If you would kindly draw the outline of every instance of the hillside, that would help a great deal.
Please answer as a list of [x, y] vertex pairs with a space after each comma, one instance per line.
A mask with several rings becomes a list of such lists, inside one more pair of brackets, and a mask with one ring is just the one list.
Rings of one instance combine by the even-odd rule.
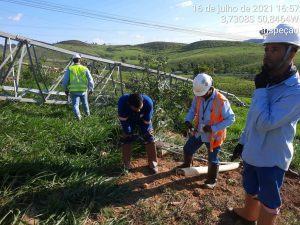
[[239, 47], [246, 47], [255, 46], [252, 44], [244, 42], [232, 41], [223, 41], [207, 40], [203, 40], [205, 41], [200, 41], [194, 42], [190, 44], [183, 46], [182, 49], [184, 51], [189, 51], [199, 49], [209, 48], [228, 47], [238, 46]]
[[[251, 40], [244, 42], [222, 41], [215, 41], [211, 40], [203, 41], [199, 41], [189, 44], [165, 42], [153, 42], [136, 45], [107, 45], [87, 44], [87, 43], [75, 40], [68, 40], [59, 42], [53, 45], [78, 52], [86, 53], [105, 58], [137, 65], [140, 65], [140, 59], [144, 57], [153, 58], [160, 56], [166, 57], [167, 61], [166, 71], [181, 71], [185, 74], [193, 74], [196, 67], [205, 68], [218, 74], [255, 74], [260, 68], [263, 52], [263, 46], [259, 43], [250, 43], [255, 41]], [[71, 57], [53, 52], [49, 53], [42, 49], [37, 49], [38, 56], [52, 59], [51, 63], [55, 60], [60, 61], [62, 60], [67, 61]], [[296, 60], [296, 65], [300, 66], [300, 57], [298, 53]], [[3, 46], [0, 46], [0, 51], [2, 51]]]
[[[185, 44], [164, 42], [153, 42], [132, 46], [126, 45], [126, 46], [92, 45], [84, 45], [70, 44], [69, 42], [55, 44], [57, 46], [79, 52], [83, 52], [102, 57], [138, 65], [140, 63], [139, 59], [142, 57], [154, 57], [163, 56], [167, 58], [168, 63], [166, 69], [168, 71], [181, 71], [186, 74], [193, 74], [195, 67], [207, 67], [219, 74], [226, 74], [230, 73], [235, 74], [255, 74], [259, 70], [263, 54], [263, 48], [261, 44], [242, 42], [218, 41], [200, 41], [189, 44]], [[300, 57], [297, 55], [296, 64], [300, 66]]]
[[63, 45], [63, 44], [67, 45], [71, 45], [84, 46], [89, 46], [90, 44], [77, 40], [69, 40], [65, 41], [57, 42], [56, 45], [60, 45], [59, 44]]
[[[263, 52], [262, 44], [245, 42], [219, 41], [200, 41], [189, 44], [162, 42], [153, 42], [136, 45], [106, 45], [88, 44], [80, 41], [70, 40], [53, 44], [56, 46], [71, 50], [78, 52], [86, 53], [105, 58], [137, 65], [140, 65], [140, 59], [145, 58], [150, 58], [165, 57], [167, 60], [167, 64], [165, 69], [167, 72], [176, 71], [180, 71], [184, 74], [193, 74], [196, 68], [207, 68], [208, 70], [218, 74], [256, 74], [260, 68]], [[44, 49], [37, 48], [38, 57], [48, 58], [50, 66], [55, 61], [63, 61], [65, 64], [71, 57], [58, 53], [45, 51]], [[300, 66], [300, 57], [298, 53], [296, 60], [296, 65]], [[1, 45], [0, 47], [0, 51], [2, 51]]]
[[150, 43], [146, 43], [137, 45], [135, 46], [142, 48], [146, 50], [154, 51], [171, 50], [179, 50], [183, 47], [187, 45], [182, 43], [164, 42], [148, 42]]

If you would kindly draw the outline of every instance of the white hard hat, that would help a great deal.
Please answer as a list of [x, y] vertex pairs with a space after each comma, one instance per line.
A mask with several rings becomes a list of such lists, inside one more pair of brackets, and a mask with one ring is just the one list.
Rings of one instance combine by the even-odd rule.
[[196, 96], [204, 96], [209, 90], [212, 86], [213, 82], [212, 77], [204, 73], [200, 73], [194, 78], [193, 83], [193, 91]]
[[269, 30], [269, 31], [264, 41], [263, 42], [264, 44], [273, 43], [282, 43], [291, 44], [300, 47], [300, 33], [299, 35], [300, 29], [297, 29], [289, 25], [285, 24], [279, 24], [275, 29]]
[[81, 55], [77, 53], [73, 55], [73, 59], [81, 59]]

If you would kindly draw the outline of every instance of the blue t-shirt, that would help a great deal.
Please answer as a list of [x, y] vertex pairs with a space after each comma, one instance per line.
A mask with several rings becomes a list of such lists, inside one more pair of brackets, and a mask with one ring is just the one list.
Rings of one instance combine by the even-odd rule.
[[129, 104], [128, 103], [129, 94], [124, 94], [126, 95], [121, 96], [118, 102], [118, 113], [119, 117], [125, 118], [129, 118], [127, 120], [132, 122], [136, 122], [142, 120], [148, 122], [150, 122], [152, 118], [153, 114], [153, 101], [149, 96], [142, 94], [143, 102], [143, 106], [140, 112], [135, 112], [131, 109]]

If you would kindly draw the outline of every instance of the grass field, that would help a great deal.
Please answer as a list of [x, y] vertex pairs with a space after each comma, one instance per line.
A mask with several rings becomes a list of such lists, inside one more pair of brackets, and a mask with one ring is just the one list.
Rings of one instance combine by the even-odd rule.
[[[18, 224], [27, 217], [35, 217], [42, 224], [83, 224], [86, 218], [100, 211], [105, 215], [112, 217], [109, 205], [113, 202], [118, 202], [119, 198], [126, 196], [127, 191], [126, 186], [119, 187], [115, 183], [120, 175], [121, 169], [121, 155], [119, 149], [118, 139], [120, 132], [116, 112], [115, 102], [104, 108], [92, 106], [92, 116], [78, 123], [74, 118], [69, 106], [57, 106], [22, 104], [0, 102], [0, 147], [1, 151], [0, 164], [0, 175], [1, 179], [0, 194], [0, 224]], [[248, 108], [233, 106], [237, 119], [234, 125], [229, 128], [227, 141], [224, 145], [224, 152], [231, 152], [243, 128]], [[250, 93], [253, 87], [248, 81], [241, 78], [220, 76], [214, 78], [218, 87], [236, 94], [243, 92]], [[294, 169], [300, 171], [300, 160], [299, 147], [300, 139], [298, 126], [298, 135], [295, 142], [297, 152], [292, 165]], [[168, 102], [163, 101], [156, 107], [165, 107], [166, 115], [174, 113], [169, 105], [177, 105], [171, 98]], [[167, 128], [179, 133], [183, 121], [177, 121]], [[163, 115], [158, 112], [153, 124], [158, 124]], [[182, 112], [186, 111], [188, 104], [178, 106]], [[125, 224], [129, 221], [114, 221], [109, 224]], [[250, 103], [250, 97], [241, 97], [245, 102]], [[157, 127], [157, 132], [161, 133], [166, 131]], [[232, 80], [242, 85], [232, 85]], [[134, 152], [139, 152], [140, 148], [136, 147]], [[222, 155], [223, 160], [227, 160], [226, 155]], [[179, 117], [183, 120], [184, 112]]]

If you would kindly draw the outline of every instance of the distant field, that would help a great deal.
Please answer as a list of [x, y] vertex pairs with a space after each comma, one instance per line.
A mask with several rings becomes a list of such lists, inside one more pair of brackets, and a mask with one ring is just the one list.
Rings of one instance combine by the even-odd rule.
[[[153, 57], [160, 56], [164, 56], [168, 58], [167, 70], [182, 70], [191, 72], [193, 71], [192, 67], [196, 65], [204, 66], [204, 65], [214, 69], [216, 73], [244, 73], [248, 74], [255, 73], [259, 70], [263, 54], [263, 49], [262, 45], [258, 44], [238, 42], [206, 41], [200, 41], [187, 45], [175, 43], [173, 45], [161, 43], [148, 43], [143, 45], [131, 46], [106, 46], [102, 45], [84, 46], [80, 46], [64, 44], [59, 44], [60, 47], [81, 52], [85, 52], [105, 58], [109, 58], [119, 61], [123, 61], [134, 64], [139, 64], [139, 57], [144, 56], [149, 56]], [[300, 66], [300, 58], [299, 55], [296, 59], [296, 64]]]

